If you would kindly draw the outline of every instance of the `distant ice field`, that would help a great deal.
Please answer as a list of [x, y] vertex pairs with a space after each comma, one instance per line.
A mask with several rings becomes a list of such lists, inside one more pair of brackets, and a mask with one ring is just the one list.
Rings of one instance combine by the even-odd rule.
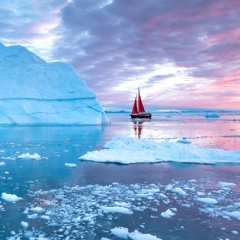
[[[153, 120], [143, 122], [139, 120], [132, 122], [127, 113], [109, 113], [108, 118], [112, 121], [110, 126], [76, 126], [0, 127], [0, 223], [2, 227], [0, 231], [0, 239], [90, 239], [110, 240], [131, 239], [180, 239], [184, 240], [221, 239], [239, 239], [240, 207], [239, 195], [240, 191], [240, 163], [231, 161], [219, 161], [220, 158], [234, 159], [233, 152], [237, 156], [240, 149], [240, 115], [236, 113], [228, 113], [216, 112], [220, 117], [205, 117], [206, 112], [190, 113], [161, 113], [153, 114]], [[163, 161], [148, 163], [144, 162], [131, 164], [106, 163], [106, 158], [103, 162], [84, 161], [78, 159], [82, 156], [98, 151], [109, 150], [122, 150], [117, 144], [123, 144], [133, 154], [142, 149], [142, 158], [146, 159], [149, 154], [143, 151], [145, 145], [149, 152], [153, 146], [154, 154], [160, 151], [158, 144], [149, 145], [153, 141], [159, 143], [166, 143], [162, 151], [166, 156], [171, 153], [173, 158], [178, 152], [178, 160], [185, 159], [189, 161]], [[190, 149], [206, 162], [193, 162], [186, 153]], [[199, 149], [203, 149], [204, 155], [200, 155]], [[179, 149], [184, 149], [179, 156]], [[119, 151], [119, 158], [124, 156]], [[206, 159], [215, 161], [207, 163]], [[130, 158], [128, 153], [124, 159]], [[117, 143], [116, 139], [123, 139]], [[107, 144], [109, 148], [103, 148]]]

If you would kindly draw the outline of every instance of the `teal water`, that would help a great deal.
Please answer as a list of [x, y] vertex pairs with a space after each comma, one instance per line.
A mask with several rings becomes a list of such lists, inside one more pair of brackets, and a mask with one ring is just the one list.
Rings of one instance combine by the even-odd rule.
[[[111, 233], [111, 229], [125, 227], [130, 232], [137, 230], [143, 234], [150, 234], [162, 239], [239, 239], [240, 230], [239, 225], [240, 219], [226, 216], [226, 212], [240, 212], [240, 165], [205, 165], [170, 163], [122, 165], [78, 161], [79, 157], [89, 151], [101, 149], [105, 142], [116, 136], [121, 135], [139, 138], [178, 140], [185, 137], [191, 140], [194, 145], [205, 147], [213, 147], [222, 148], [228, 150], [240, 150], [240, 114], [232, 113], [221, 113], [219, 118], [205, 118], [202, 113], [189, 113], [185, 114], [173, 113], [161, 113], [153, 115], [153, 119], [145, 122], [139, 121], [132, 122], [127, 114], [108, 114], [112, 124], [108, 126], [78, 126], [0, 127], [0, 159], [5, 165], [0, 167], [0, 195], [4, 192], [17, 195], [23, 199], [15, 203], [0, 200], [0, 239], [99, 239], [103, 238], [114, 239], [122, 239]], [[105, 213], [101, 211], [101, 206], [115, 206], [117, 202], [127, 203], [133, 213], [129, 215], [117, 213]], [[199, 203], [197, 199], [201, 197], [218, 199], [218, 203], [214, 206], [206, 206]], [[22, 153], [38, 153], [43, 159], [17, 159]], [[172, 218], [162, 218], [161, 213], [174, 207], [178, 210]], [[37, 206], [44, 208], [45, 213], [38, 213], [37, 218], [28, 219], [34, 213], [28, 210]], [[228, 182], [237, 184], [235, 188], [224, 190], [218, 186], [218, 182]], [[186, 196], [179, 195], [168, 187], [180, 188], [187, 192]], [[158, 189], [158, 192], [144, 197], [138, 197], [149, 189]], [[77, 164], [75, 168], [66, 167], [64, 163], [72, 163]], [[21, 225], [22, 220], [30, 225], [26, 229]], [[166, 200], [162, 198], [160, 193], [166, 195]], [[79, 221], [74, 221], [77, 217], [81, 217]], [[47, 220], [41, 216], [49, 216]], [[77, 185], [77, 191], [74, 190]], [[54, 220], [56, 225], [52, 224]]]

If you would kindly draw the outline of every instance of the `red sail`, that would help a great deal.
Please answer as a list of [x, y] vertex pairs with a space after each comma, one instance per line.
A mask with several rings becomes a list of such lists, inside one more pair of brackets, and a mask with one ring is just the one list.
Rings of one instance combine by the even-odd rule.
[[138, 88], [138, 111], [141, 112], [145, 112], [145, 111], [141, 98], [140, 94], [140, 90]]
[[132, 110], [132, 114], [138, 114], [137, 103], [137, 97], [135, 97], [134, 105], [133, 106]]

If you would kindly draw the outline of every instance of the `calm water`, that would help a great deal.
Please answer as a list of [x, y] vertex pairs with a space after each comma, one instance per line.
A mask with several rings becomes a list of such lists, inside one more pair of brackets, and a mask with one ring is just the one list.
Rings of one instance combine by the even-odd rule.
[[[0, 167], [0, 195], [4, 192], [17, 195], [23, 199], [18, 202], [12, 203], [1, 200], [0, 205], [0, 239], [7, 239], [12, 236], [12, 239], [42, 239], [99, 239], [103, 237], [110, 239], [122, 239], [110, 233], [112, 228], [126, 227], [130, 233], [136, 230], [144, 234], [151, 234], [163, 239], [240, 239], [240, 220], [236, 218], [226, 218], [223, 211], [240, 211], [240, 165], [205, 165], [165, 163], [151, 164], [137, 164], [126, 166], [115, 164], [104, 164], [89, 162], [82, 162], [77, 159], [86, 152], [102, 148], [105, 142], [119, 135], [162, 140], [167, 139], [174, 141], [186, 137], [191, 140], [193, 145], [222, 148], [228, 150], [240, 150], [240, 113], [233, 113], [220, 113], [220, 118], [205, 118], [203, 113], [161, 113], [153, 115], [153, 119], [149, 121], [138, 121], [132, 122], [127, 114], [108, 114], [112, 125], [106, 126], [11, 127], [0, 127], [0, 155], [5, 165]], [[99, 214], [99, 207], [104, 206], [109, 206], [115, 202], [128, 203], [133, 214], [107, 213]], [[50, 216], [47, 220], [38, 213], [38, 218], [28, 219], [32, 213], [27, 210], [35, 206], [40, 206], [51, 212], [43, 216]], [[214, 206], [203, 206], [197, 201], [198, 197], [213, 198], [218, 200], [218, 204]], [[158, 193], [144, 197], [139, 197], [138, 193], [142, 193], [152, 188], [157, 189], [168, 198], [164, 200]], [[41, 160], [18, 159], [19, 154], [28, 153], [37, 153], [41, 156]], [[230, 190], [223, 190], [218, 186], [218, 182], [229, 182], [238, 186]], [[174, 207], [177, 212], [170, 218], [161, 217], [161, 213]], [[88, 216], [92, 220], [73, 221], [81, 211], [82, 216]], [[170, 189], [179, 188], [184, 189], [187, 195], [183, 197]], [[73, 163], [78, 164], [76, 168], [65, 167], [65, 163]], [[30, 226], [26, 229], [21, 225], [22, 221], [27, 222]], [[73, 189], [74, 186], [85, 187], [77, 192]], [[57, 224], [51, 226], [52, 218]], [[40, 190], [46, 192], [39, 197]], [[45, 204], [46, 199], [53, 204]], [[63, 214], [66, 209], [71, 209]]]

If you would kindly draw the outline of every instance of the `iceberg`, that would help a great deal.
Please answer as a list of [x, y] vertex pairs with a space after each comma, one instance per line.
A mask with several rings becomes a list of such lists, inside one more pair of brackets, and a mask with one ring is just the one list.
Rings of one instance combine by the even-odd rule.
[[56, 62], [48, 63], [22, 46], [11, 46], [7, 47], [0, 43], [0, 124], [5, 125], [11, 125], [15, 124], [22, 125], [43, 125], [47, 124], [62, 125], [67, 125], [108, 124], [109, 121], [101, 105], [97, 100], [94, 92], [88, 88], [84, 80], [76, 73], [71, 65], [61, 62]]

